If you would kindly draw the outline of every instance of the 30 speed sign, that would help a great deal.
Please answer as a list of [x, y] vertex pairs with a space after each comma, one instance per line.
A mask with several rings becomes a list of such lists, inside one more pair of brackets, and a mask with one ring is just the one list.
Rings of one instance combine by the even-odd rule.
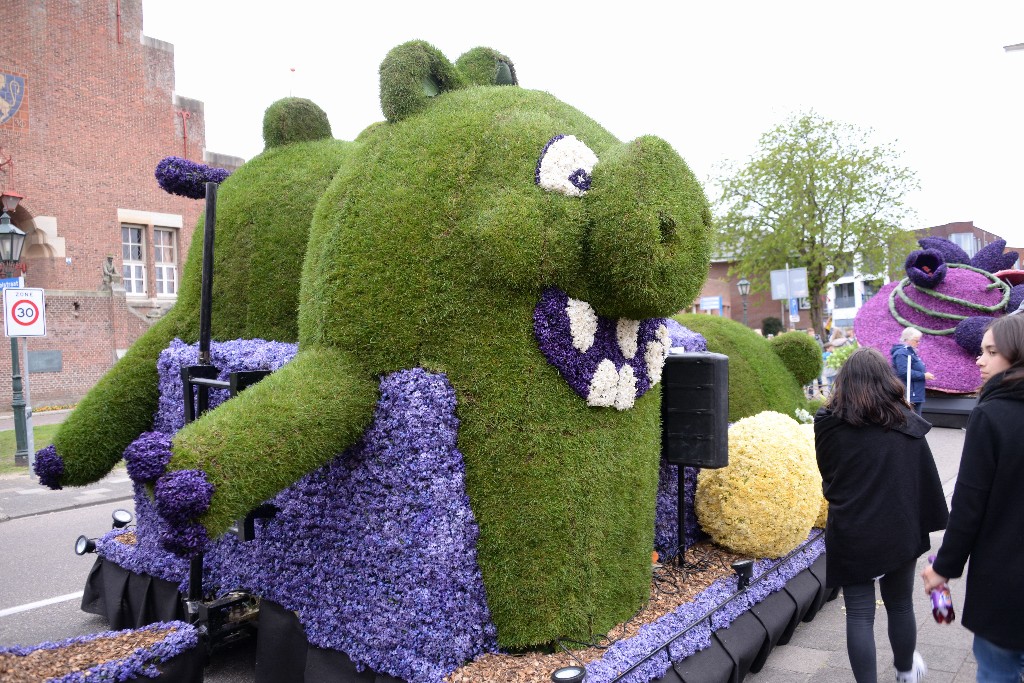
[[45, 336], [45, 294], [43, 289], [37, 288], [5, 288], [3, 292], [4, 320], [6, 337], [34, 337]]

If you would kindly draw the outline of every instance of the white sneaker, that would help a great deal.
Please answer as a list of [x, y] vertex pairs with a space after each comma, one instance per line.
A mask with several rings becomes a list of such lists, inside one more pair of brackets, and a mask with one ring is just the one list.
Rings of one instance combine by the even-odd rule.
[[896, 681], [899, 683], [917, 683], [923, 680], [927, 672], [927, 667], [923, 659], [919, 653], [915, 651], [913, 655], [913, 663], [912, 670], [908, 672], [896, 672]]

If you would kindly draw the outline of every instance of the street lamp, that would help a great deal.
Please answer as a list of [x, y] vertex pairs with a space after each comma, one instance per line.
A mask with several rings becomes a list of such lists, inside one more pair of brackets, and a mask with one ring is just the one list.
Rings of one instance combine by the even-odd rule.
[[743, 277], [737, 284], [742, 299], [743, 313], [743, 325], [746, 326], [748, 325], [747, 311], [748, 307], [748, 297], [750, 289], [750, 282]]
[[[1, 194], [3, 212], [0, 216], [0, 259], [5, 277], [11, 277], [24, 270], [24, 266], [20, 262], [26, 234], [11, 223], [9, 213], [14, 211], [23, 196], [5, 191]], [[11, 337], [13, 410], [16, 444], [15, 465], [28, 466], [29, 460], [26, 415], [26, 405], [23, 392], [23, 387], [19, 364], [19, 353], [16, 335]]]

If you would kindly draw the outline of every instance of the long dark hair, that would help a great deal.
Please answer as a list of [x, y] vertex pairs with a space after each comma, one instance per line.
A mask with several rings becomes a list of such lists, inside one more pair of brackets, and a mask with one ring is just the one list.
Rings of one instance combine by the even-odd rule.
[[998, 353], [1008, 360], [1011, 366], [1003, 373], [1002, 382], [1015, 382], [1024, 380], [1024, 314], [1005, 316], [997, 319], [990, 323], [987, 329], [991, 331]]
[[875, 349], [863, 347], [853, 353], [842, 366], [835, 378], [828, 405], [833, 414], [853, 426], [877, 425], [889, 429], [906, 424], [909, 405], [905, 398], [905, 389], [885, 357]]

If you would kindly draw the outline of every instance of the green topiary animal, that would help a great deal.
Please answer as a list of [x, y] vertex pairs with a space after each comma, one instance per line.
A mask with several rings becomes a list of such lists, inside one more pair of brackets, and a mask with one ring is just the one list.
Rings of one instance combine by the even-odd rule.
[[779, 357], [773, 351], [768, 341], [746, 326], [723, 317], [697, 314], [682, 314], [673, 317], [687, 328], [703, 335], [707, 341], [708, 351], [729, 355], [729, 418], [731, 422], [766, 411], [774, 411], [792, 417], [797, 408], [802, 408], [805, 402], [801, 385]]
[[[262, 338], [285, 342], [298, 340], [297, 312], [300, 278], [295, 264], [303, 261], [313, 209], [330, 181], [351, 150], [352, 143], [329, 139], [329, 127], [326, 139], [277, 146], [262, 153], [230, 176], [219, 189], [215, 249], [212, 329], [213, 339]], [[198, 339], [203, 220], [201, 217], [184, 268], [178, 300], [169, 313], [135, 342], [124, 357], [90, 390], [58, 430], [54, 444], [65, 465], [59, 485], [82, 486], [96, 481], [112, 469], [129, 443], [152, 426], [158, 395], [156, 361], [159, 354], [176, 337], [192, 343]], [[271, 106], [266, 115], [280, 129], [290, 128], [284, 122], [291, 113], [308, 122], [311, 107], [294, 98]]]
[[791, 331], [774, 337], [768, 340], [770, 346], [801, 385], [805, 385], [821, 375], [823, 364], [822, 349], [816, 340], [805, 332]]
[[[366, 129], [316, 208], [303, 270], [299, 317], [300, 352], [290, 364], [179, 432], [169, 470], [201, 470], [215, 487], [210, 506], [197, 518], [211, 535], [220, 535], [238, 517], [356, 442], [370, 422], [382, 374], [417, 366], [447, 375], [458, 397], [459, 446], [466, 463], [466, 486], [480, 530], [478, 558], [501, 645], [520, 647], [603, 631], [635, 612], [648, 596], [660, 433], [658, 392], [642, 393], [659, 377], [666, 332], [639, 319], [670, 314], [694, 299], [707, 274], [711, 215], [697, 179], [669, 144], [650, 136], [622, 144], [590, 118], [546, 93], [493, 85], [515, 79], [512, 64], [497, 52], [477, 49], [459, 61], [471, 73], [463, 74], [432, 47], [419, 41], [396, 47], [381, 64], [381, 106], [389, 121]], [[556, 368], [555, 356], [603, 352], [606, 327], [642, 373], [612, 361], [602, 362], [582, 389], [566, 380], [578, 366], [574, 357]], [[537, 336], [551, 333], [538, 304], [564, 296], [561, 313], [570, 310], [565, 349], [542, 353]]]

